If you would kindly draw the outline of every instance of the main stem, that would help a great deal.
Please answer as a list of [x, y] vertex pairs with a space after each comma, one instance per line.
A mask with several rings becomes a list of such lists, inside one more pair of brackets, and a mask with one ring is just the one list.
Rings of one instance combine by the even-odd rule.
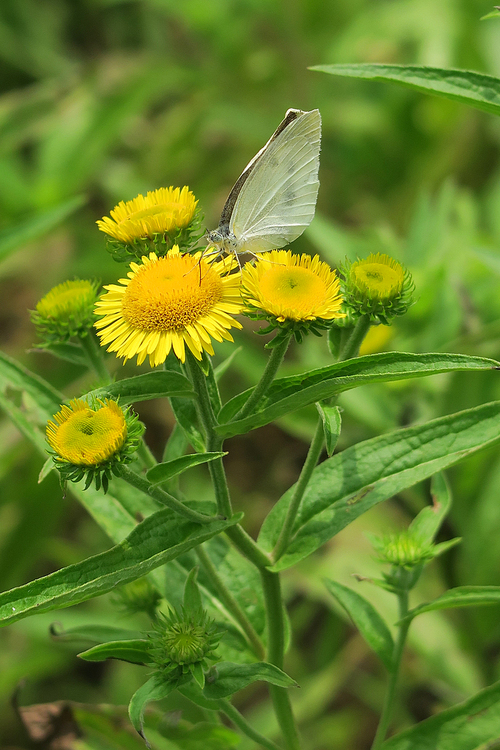
[[[406, 640], [408, 630], [411, 620], [405, 622], [400, 622], [397, 641], [394, 649], [393, 660], [390, 678], [379, 723], [371, 750], [379, 750], [386, 736], [392, 715], [394, 700], [400, 669], [402, 656]], [[408, 614], [408, 591], [403, 591], [398, 594], [399, 611], [400, 621]]]
[[277, 744], [263, 736], [253, 728], [236, 708], [226, 699], [219, 699], [220, 710], [245, 734], [256, 743], [269, 750], [283, 750]]
[[233, 419], [236, 421], [242, 419], [250, 414], [264, 397], [276, 374], [282, 362], [289, 345], [291, 338], [291, 334], [288, 334], [277, 346], [272, 349], [266, 367], [260, 380], [255, 387], [251, 395]]
[[[283, 670], [284, 663], [285, 639], [285, 630], [284, 611], [279, 574], [262, 568], [261, 576], [265, 601], [267, 626], [268, 630], [268, 652], [267, 656], [268, 662]], [[300, 750], [301, 746], [289, 696], [288, 689], [269, 684], [269, 689], [277, 719], [281, 729], [285, 743], [286, 750]]]
[[369, 329], [371, 324], [370, 317], [367, 315], [362, 315], [357, 321], [339, 356], [339, 361], [343, 361], [358, 356], [360, 346]]
[[99, 378], [106, 384], [111, 382], [111, 378], [105, 364], [102, 350], [93, 331], [94, 330], [89, 330], [87, 335], [80, 338], [80, 343], [86, 355], [89, 362], [92, 366]]

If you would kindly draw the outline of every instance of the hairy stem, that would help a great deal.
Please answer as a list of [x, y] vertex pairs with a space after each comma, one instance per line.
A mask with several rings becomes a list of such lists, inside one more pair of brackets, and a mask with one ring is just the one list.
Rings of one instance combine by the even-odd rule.
[[[400, 669], [402, 656], [409, 627], [411, 620], [399, 623], [399, 631], [394, 650], [392, 667], [388, 686], [381, 715], [374, 740], [371, 750], [379, 750], [386, 736], [390, 721], [392, 716], [394, 700]], [[400, 619], [404, 618], [408, 612], [408, 591], [403, 591], [398, 594], [398, 598]]]
[[79, 340], [89, 363], [92, 367], [101, 381], [105, 384], [111, 383], [111, 378], [104, 361], [103, 352], [98, 342], [93, 330], [89, 330], [87, 335], [80, 338]]
[[340, 353], [339, 361], [343, 361], [358, 356], [360, 346], [370, 327], [370, 317], [367, 315], [362, 315], [357, 321], [349, 337], [345, 343]]
[[219, 598], [222, 603], [240, 626], [255, 654], [260, 660], [264, 660], [265, 654], [265, 650], [261, 641], [251, 622], [244, 611], [221, 579], [212, 561], [202, 545], [195, 549], [196, 553], [207, 576], [216, 590]]
[[267, 392], [267, 391], [275, 377], [287, 350], [291, 339], [291, 333], [275, 347], [271, 349], [271, 353], [264, 371], [259, 382], [258, 382], [253, 391], [243, 406], [235, 416], [233, 420], [239, 420], [249, 415], [258, 405]]

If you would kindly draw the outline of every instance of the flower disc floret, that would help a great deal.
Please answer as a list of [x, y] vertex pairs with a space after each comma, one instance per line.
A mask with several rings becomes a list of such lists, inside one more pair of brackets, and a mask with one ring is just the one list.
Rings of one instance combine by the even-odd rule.
[[242, 297], [246, 304], [246, 313], [253, 317], [268, 320], [272, 327], [291, 329], [297, 335], [325, 326], [325, 321], [344, 317], [341, 307], [343, 299], [340, 290], [340, 283], [334, 271], [317, 256], [295, 255], [289, 250], [275, 250], [258, 255], [255, 265], [251, 262], [246, 264], [242, 273]]
[[106, 285], [107, 291], [96, 304], [96, 314], [103, 318], [95, 324], [102, 344], [125, 360], [137, 356], [137, 364], [141, 364], [148, 356], [152, 367], [163, 363], [172, 349], [177, 357], [184, 363], [186, 346], [199, 361], [204, 351], [214, 355], [211, 339], [234, 341], [227, 329], [243, 327], [232, 316], [239, 313], [242, 308], [240, 293], [240, 273], [231, 273], [237, 264], [232, 257], [217, 262], [200, 254], [181, 254], [176, 245], [161, 259], [154, 253], [142, 257], [142, 264], [131, 263], [127, 279], [120, 279], [120, 285]]
[[67, 405], [63, 405], [58, 413], [47, 423], [46, 436], [56, 466], [64, 480], [78, 481], [87, 476], [86, 489], [94, 480], [98, 489], [102, 485], [106, 491], [111, 472], [118, 474], [120, 464], [128, 463], [138, 446], [143, 429], [136, 416], [127, 411], [122, 410], [118, 403], [110, 399], [95, 399], [90, 403], [83, 399], [74, 399]]
[[358, 260], [354, 262], [346, 261], [341, 270], [344, 278], [343, 289], [347, 309], [358, 315], [369, 315], [373, 323], [379, 323], [388, 324], [393, 317], [404, 314], [411, 304], [414, 287], [411, 275], [400, 263], [386, 254], [377, 253], [369, 255], [366, 259]]
[[122, 201], [110, 211], [111, 217], [105, 217], [97, 221], [99, 229], [115, 239], [127, 243], [142, 238], [148, 238], [152, 239], [155, 235], [168, 233], [186, 227], [193, 219], [197, 204], [194, 194], [185, 185], [182, 189], [173, 187], [163, 188], [148, 192], [145, 196], [140, 194], [132, 200], [126, 202]]
[[94, 307], [98, 292], [98, 285], [97, 281], [75, 279], [66, 281], [54, 287], [37, 303], [36, 308], [31, 314], [32, 320], [36, 327], [38, 335], [47, 343], [55, 341], [65, 341], [74, 336], [87, 334], [94, 322]]

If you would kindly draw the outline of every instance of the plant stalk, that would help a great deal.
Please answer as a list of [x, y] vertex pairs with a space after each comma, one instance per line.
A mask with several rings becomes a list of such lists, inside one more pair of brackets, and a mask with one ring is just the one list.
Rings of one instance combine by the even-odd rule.
[[357, 321], [350, 335], [340, 353], [339, 361], [344, 361], [354, 357], [358, 356], [361, 344], [369, 329], [371, 324], [370, 317], [367, 315], [362, 315]]
[[277, 744], [263, 736], [253, 728], [236, 708], [226, 699], [219, 699], [220, 710], [247, 736], [255, 742], [268, 750], [283, 750]]
[[103, 352], [98, 342], [93, 330], [89, 330], [87, 335], [79, 338], [80, 343], [86, 355], [88, 361], [103, 384], [107, 384], [111, 382], [111, 378], [104, 361]]
[[[379, 750], [386, 736], [393, 711], [394, 700], [400, 669], [402, 656], [411, 619], [406, 622], [400, 622], [397, 641], [394, 648], [393, 661], [389, 682], [382, 711], [374, 740], [372, 745], [371, 750]], [[408, 614], [408, 591], [401, 591], [398, 595], [400, 621]]]
[[289, 346], [292, 334], [290, 333], [282, 342], [272, 349], [266, 366], [260, 380], [247, 400], [233, 419], [233, 421], [242, 419], [249, 415], [258, 405], [267, 392], [275, 377]]

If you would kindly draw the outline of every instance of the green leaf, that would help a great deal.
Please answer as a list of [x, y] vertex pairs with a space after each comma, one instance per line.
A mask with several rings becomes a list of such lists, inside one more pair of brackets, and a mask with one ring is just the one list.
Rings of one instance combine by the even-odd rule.
[[39, 473], [38, 480], [39, 485], [45, 478], [53, 471], [55, 471], [54, 463], [52, 458], [53, 457], [49, 456], [43, 465]]
[[91, 395], [101, 399], [105, 398], [120, 399], [121, 405], [175, 395], [185, 398], [194, 398], [194, 393], [189, 380], [179, 373], [172, 371], [156, 371], [149, 373], [142, 374], [134, 377], [121, 380], [90, 392]]
[[129, 704], [128, 711], [130, 720], [135, 729], [144, 739], [148, 748], [150, 746], [143, 732], [143, 719], [144, 713], [147, 703], [160, 700], [168, 696], [171, 692], [177, 688], [178, 680], [176, 679], [169, 681], [158, 675], [154, 675], [135, 692]]
[[5, 394], [11, 389], [29, 394], [35, 399], [39, 408], [46, 411], [51, 415], [60, 409], [60, 405], [64, 403], [66, 397], [55, 389], [41, 377], [32, 372], [12, 358], [0, 351], [0, 392]]
[[241, 744], [241, 737], [227, 727], [219, 724], [200, 722], [193, 726], [181, 721], [174, 724], [167, 722], [162, 722], [157, 730], [161, 735], [169, 740], [168, 746], [165, 750], [173, 750], [174, 746], [178, 750], [230, 750]]
[[444, 711], [391, 738], [383, 744], [381, 750], [475, 750], [487, 743], [498, 739], [500, 735], [500, 682], [481, 691], [467, 701]]
[[70, 342], [53, 342], [45, 344], [43, 347], [35, 347], [32, 351], [39, 353], [43, 353], [47, 352], [61, 359], [86, 368], [88, 367], [88, 360], [80, 345]]
[[445, 69], [414, 65], [356, 64], [324, 65], [315, 66], [309, 69], [334, 75], [368, 79], [378, 81], [388, 81], [426, 93], [432, 94], [463, 103], [496, 115], [500, 115], [500, 78], [468, 70], [452, 69]]
[[282, 687], [298, 686], [296, 682], [276, 666], [263, 662], [248, 664], [240, 664], [228, 662], [222, 662], [215, 665], [211, 671], [206, 676], [206, 683], [202, 693], [208, 700], [216, 700], [227, 697], [244, 688], [256, 681], [264, 681]]
[[491, 18], [496, 18], [500, 17], [500, 10], [497, 9], [485, 15], [480, 18], [481, 21], [490, 19]]
[[409, 530], [424, 541], [432, 542], [451, 507], [451, 491], [445, 476], [440, 472], [433, 476], [431, 482], [431, 493], [434, 505], [426, 507], [420, 511], [409, 526]]
[[200, 453], [190, 454], [162, 463], [158, 464], [147, 472], [147, 478], [152, 484], [157, 485], [166, 482], [175, 476], [182, 473], [192, 467], [209, 462], [228, 454], [225, 452], [210, 452], [206, 453]]
[[500, 586], [463, 586], [450, 589], [432, 602], [420, 605], [410, 611], [404, 620], [412, 619], [418, 615], [426, 612], [445, 609], [496, 604], [500, 604]]
[[105, 625], [88, 624], [65, 629], [58, 623], [52, 623], [50, 627], [50, 635], [53, 640], [65, 642], [75, 642], [88, 641], [94, 643], [105, 643], [110, 641], [127, 640], [132, 640], [141, 638], [141, 633], [132, 630]]
[[456, 354], [416, 354], [396, 352], [387, 352], [360, 357], [337, 363], [319, 369], [280, 379], [274, 381], [259, 411], [243, 419], [233, 422], [229, 421], [237, 412], [250, 395], [252, 389], [239, 394], [224, 406], [219, 416], [220, 425], [216, 430], [221, 436], [228, 437], [243, 433], [264, 425], [300, 408], [336, 395], [346, 390], [369, 383], [395, 381], [453, 371], [468, 370], [489, 370], [500, 366], [495, 360]]
[[19, 587], [0, 594], [0, 627], [7, 624], [39, 612], [63, 608], [102, 594], [141, 576], [237, 523], [241, 518], [241, 514], [225, 521], [214, 521], [208, 524], [200, 525], [183, 519], [168, 509], [163, 509], [151, 515], [138, 525], [125, 540], [109, 550]]
[[222, 378], [225, 373], [230, 367], [233, 361], [237, 355], [241, 352], [242, 348], [243, 347], [239, 346], [232, 351], [230, 355], [219, 364], [214, 370], [214, 375], [217, 382]]
[[132, 663], [146, 665], [151, 663], [150, 649], [151, 645], [151, 641], [143, 639], [136, 639], [132, 640], [124, 640], [112, 641], [100, 644], [76, 655], [85, 661], [96, 662], [104, 661], [108, 659], [116, 659]]
[[317, 403], [316, 406], [322, 420], [325, 439], [325, 443], [327, 454], [330, 458], [333, 454], [341, 431], [341, 415], [339, 407], [326, 404]]
[[392, 669], [394, 645], [393, 639], [388, 627], [380, 615], [366, 599], [351, 589], [329, 579], [325, 579], [324, 583], [331, 594], [345, 610], [352, 619], [354, 623], [369, 646], [379, 657], [389, 671]]
[[198, 574], [199, 568], [195, 566], [189, 573], [185, 584], [183, 600], [183, 606], [186, 613], [196, 613], [203, 609], [202, 599], [196, 579]]
[[85, 196], [81, 195], [64, 202], [55, 207], [28, 219], [21, 223], [3, 230], [0, 234], [0, 260], [4, 259], [14, 251], [40, 238], [57, 227], [68, 217], [85, 203]]
[[[440, 471], [482, 448], [497, 443], [500, 439], [500, 401], [481, 406], [367, 440], [349, 448], [325, 461], [315, 469], [305, 494], [295, 527], [295, 534], [287, 551], [272, 569], [278, 571], [289, 567], [310, 554], [366, 511], [378, 503]], [[291, 487], [275, 505], [264, 522], [258, 542], [268, 551], [272, 550], [278, 538], [295, 487]]]

